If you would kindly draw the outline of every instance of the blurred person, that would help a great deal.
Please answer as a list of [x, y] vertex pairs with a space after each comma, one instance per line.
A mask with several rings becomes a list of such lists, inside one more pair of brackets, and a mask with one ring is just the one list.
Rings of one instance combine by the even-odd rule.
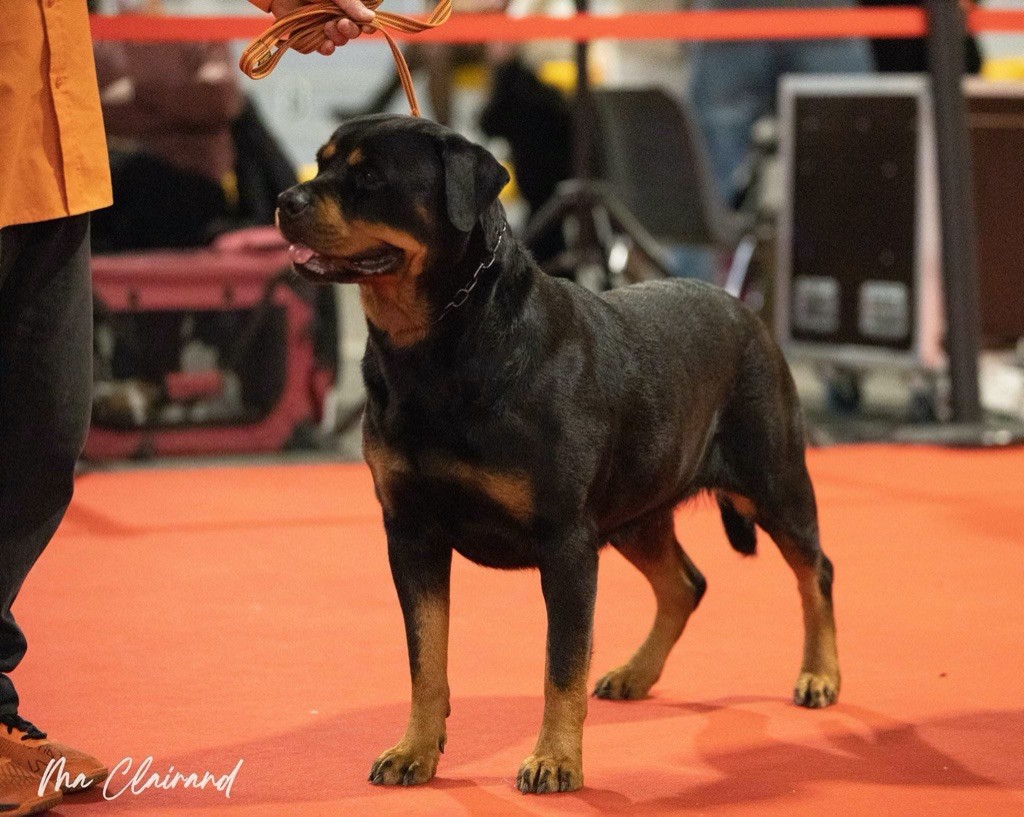
[[[231, 211], [227, 195], [235, 164], [231, 125], [244, 107], [234, 61], [225, 42], [122, 42], [106, 41], [94, 46], [102, 106], [110, 147], [114, 205], [92, 217], [92, 242], [96, 253], [165, 247], [188, 247], [205, 245], [224, 227]], [[328, 24], [320, 51], [325, 54], [362, 32], [355, 22], [346, 20]], [[118, 0], [117, 7], [122, 14], [161, 12], [161, 0]], [[277, 3], [253, 2], [261, 9], [274, 11], [278, 17], [301, 5], [283, 0]], [[374, 16], [360, 3], [347, 0], [354, 17], [369, 20]]]
[[[489, 95], [479, 115], [479, 125], [484, 136], [506, 140], [517, 187], [527, 206], [527, 223], [554, 194], [559, 183], [573, 176], [573, 126], [570, 102], [563, 91], [541, 80], [540, 71], [542, 63], [552, 56], [545, 43], [541, 44], [539, 54], [535, 43], [520, 44], [494, 42], [486, 44], [486, 55], [491, 71]], [[507, 14], [514, 17], [560, 10], [557, 3], [540, 0], [480, 0], [474, 11]], [[566, 248], [561, 222], [556, 222], [532, 242], [530, 249], [536, 260], [543, 265], [559, 256]]]
[[[96, 43], [94, 49], [103, 115], [109, 143], [114, 205], [95, 214], [92, 224], [93, 249], [98, 252], [165, 247], [187, 247], [207, 244], [229, 211], [225, 182], [233, 172], [235, 159], [230, 125], [242, 109], [242, 96], [230, 52], [223, 42], [133, 42], [107, 41]], [[119, 0], [121, 13], [159, 12], [159, 0]]]
[[[838, 39], [834, 40], [806, 40], [696, 43], [692, 51], [690, 94], [696, 117], [707, 147], [714, 177], [726, 201], [735, 203], [745, 187], [741, 172], [746, 166], [751, 147], [751, 134], [754, 123], [762, 117], [775, 112], [778, 79], [785, 73], [861, 73], [873, 71], [874, 66], [869, 44], [863, 39]], [[854, 0], [703, 0], [694, 0], [694, 9], [721, 10], [791, 7], [802, 8], [844, 8], [856, 6]]]
[[[10, 610], [26, 577], [58, 527], [71, 500], [75, 465], [88, 430], [92, 357], [92, 305], [89, 269], [89, 214], [112, 203], [112, 191], [85, 0], [20, 0], [4, 4], [5, 19], [0, 31], [0, 441], [0, 813], [19, 815], [39, 812], [61, 801], [61, 789], [77, 792], [106, 777], [107, 769], [95, 758], [55, 742], [21, 715], [21, 701], [9, 676], [26, 653], [27, 641]], [[358, 26], [327, 24], [320, 53], [327, 53], [360, 33]], [[372, 13], [356, 0], [336, 0], [342, 8], [362, 22], [372, 20]], [[51, 760], [63, 761], [63, 776], [40, 785]], [[300, 5], [299, 0], [274, 0], [271, 10], [278, 16]], [[70, 668], [54, 667], [70, 678]]]
[[[560, 91], [544, 83], [520, 59], [517, 51], [512, 50], [494, 65], [490, 96], [480, 115], [480, 128], [488, 137], [500, 137], [507, 141], [518, 187], [529, 208], [529, 217], [533, 217], [554, 194], [559, 183], [572, 176], [572, 115], [569, 103]], [[555, 223], [534, 241], [530, 248], [537, 261], [542, 264], [558, 256], [566, 248], [561, 223]]]
[[[0, 809], [26, 813], [51, 806], [62, 797], [52, 786], [40, 796], [40, 777], [51, 759], [64, 758], [65, 772], [75, 779], [80, 773], [91, 782], [105, 778], [107, 771], [97, 759], [49, 740], [46, 734], [20, 715], [20, 699], [9, 676], [26, 653], [27, 643], [10, 610], [28, 573], [60, 523], [72, 495], [75, 463], [85, 438], [89, 418], [92, 341], [92, 317], [88, 260], [89, 212], [110, 204], [111, 191], [85, 2], [21, 1], [5, 5], [5, 22], [0, 31], [0, 427]], [[57, 663], [52, 669], [70, 678], [71, 672]]]
[[[683, 90], [679, 84], [679, 76], [688, 70], [688, 51], [687, 44], [669, 40], [619, 40], [615, 41], [598, 41], [594, 44], [595, 56], [604, 60], [603, 84], [611, 87], [660, 88], [674, 98], [682, 98]], [[607, 13], [603, 8], [609, 4], [622, 13], [669, 12], [689, 8], [693, 0], [595, 0], [591, 0], [592, 12]]]
[[[778, 80], [786, 73], [866, 73], [875, 70], [870, 44], [864, 39], [817, 40], [804, 40], [695, 43], [692, 53], [690, 93], [696, 119], [708, 149], [712, 174], [725, 201], [739, 207], [753, 171], [751, 164], [753, 126], [762, 117], [776, 114]], [[728, 10], [789, 7], [826, 9], [856, 7], [854, 0], [696, 0], [693, 8], [708, 10]], [[839, 394], [838, 378], [832, 378], [827, 385], [829, 403], [836, 405], [834, 397]], [[691, 259], [680, 257], [680, 263], [692, 262], [699, 265], [702, 259], [698, 255]]]

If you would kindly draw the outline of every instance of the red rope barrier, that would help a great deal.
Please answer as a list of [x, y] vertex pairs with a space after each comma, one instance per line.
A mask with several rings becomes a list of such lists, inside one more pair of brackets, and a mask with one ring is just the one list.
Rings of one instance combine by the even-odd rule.
[[995, 33], [999, 32], [1016, 33], [1024, 32], [1024, 11], [1016, 10], [992, 10], [976, 8], [970, 12], [968, 19], [968, 27], [974, 33]]
[[[497, 41], [514, 42], [553, 39], [577, 41], [595, 39], [638, 40], [742, 40], [889, 37], [899, 38], [923, 36], [927, 27], [923, 10], [911, 8], [863, 8], [802, 10], [778, 9], [739, 11], [697, 11], [622, 14], [613, 16], [581, 15], [565, 18], [538, 16], [512, 18], [498, 14], [457, 14], [442, 27], [415, 35], [418, 41], [461, 43]], [[195, 17], [131, 15], [108, 16], [91, 16], [93, 39], [144, 41], [218, 41], [253, 38], [262, 34], [270, 22], [269, 16]], [[969, 16], [969, 28], [975, 32], [1024, 32], [1024, 11], [974, 9]]]

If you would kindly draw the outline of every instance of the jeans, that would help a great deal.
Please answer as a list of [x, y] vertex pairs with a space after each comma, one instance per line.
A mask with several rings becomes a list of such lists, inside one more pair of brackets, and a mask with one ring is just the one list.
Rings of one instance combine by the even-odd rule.
[[92, 302], [89, 266], [89, 218], [88, 214], [0, 229], [0, 715], [17, 712], [19, 700], [8, 674], [19, 664], [28, 646], [10, 610], [23, 581], [61, 522], [72, 496], [75, 464], [83, 446], [90, 418], [92, 370]]
[[671, 273], [674, 277], [691, 278], [715, 284], [717, 276], [716, 272], [719, 261], [719, 255], [714, 249], [698, 246], [672, 245], [667, 247], [671, 262]]
[[732, 202], [741, 191], [736, 175], [748, 158], [751, 128], [759, 118], [775, 112], [778, 79], [785, 73], [861, 73], [873, 70], [871, 51], [866, 40], [844, 40], [772, 41], [750, 42], [703, 42], [695, 44], [693, 51], [690, 94], [695, 115], [709, 153], [713, 174], [725, 199]]

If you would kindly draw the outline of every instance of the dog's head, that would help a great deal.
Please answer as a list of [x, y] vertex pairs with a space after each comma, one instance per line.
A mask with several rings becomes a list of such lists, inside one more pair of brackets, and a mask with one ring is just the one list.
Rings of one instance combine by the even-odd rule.
[[286, 190], [278, 199], [278, 224], [285, 238], [293, 244], [289, 254], [297, 272], [308, 280], [323, 283], [354, 283], [394, 287], [399, 279], [428, 278], [454, 266], [464, 252], [469, 235], [509, 179], [507, 172], [488, 152], [454, 132], [426, 120], [402, 116], [378, 115], [356, 118], [338, 129], [318, 154], [318, 173], [314, 179]]

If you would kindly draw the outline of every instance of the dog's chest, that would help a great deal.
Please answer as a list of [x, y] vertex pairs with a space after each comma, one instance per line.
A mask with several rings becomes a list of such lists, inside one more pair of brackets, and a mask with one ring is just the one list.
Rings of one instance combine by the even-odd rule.
[[399, 510], [399, 494], [412, 489], [423, 491], [457, 488], [490, 502], [501, 509], [511, 518], [526, 523], [532, 517], [534, 510], [533, 486], [525, 473], [511, 469], [466, 462], [439, 451], [423, 451], [411, 456], [380, 442], [367, 441], [364, 451], [385, 511], [392, 512]]
[[372, 472], [377, 493], [386, 517], [397, 521], [401, 528], [421, 536], [442, 537], [467, 558], [485, 565], [500, 567], [527, 567], [534, 562], [532, 539], [529, 535], [536, 512], [535, 484], [526, 472], [502, 465], [471, 462], [454, 457], [442, 450], [421, 449], [414, 454], [404, 452], [381, 441], [368, 438], [364, 443], [364, 454]]

